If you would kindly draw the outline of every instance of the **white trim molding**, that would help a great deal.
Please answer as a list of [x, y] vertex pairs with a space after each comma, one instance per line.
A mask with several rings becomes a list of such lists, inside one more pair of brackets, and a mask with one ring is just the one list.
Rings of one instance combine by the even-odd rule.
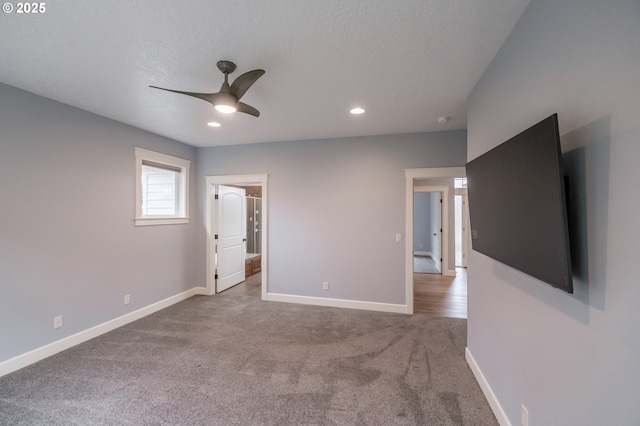
[[59, 340], [4, 361], [0, 363], [0, 377], [13, 372], [65, 350], [123, 326], [144, 317], [168, 307], [196, 295], [205, 294], [206, 289], [202, 287], [196, 287], [132, 312], [126, 314]]
[[509, 420], [500, 403], [477, 363], [468, 347], [465, 350], [465, 358], [490, 406], [496, 418], [501, 426], [510, 426], [512, 425]]
[[290, 303], [320, 306], [374, 311], [394, 313], [407, 313], [406, 305], [373, 302], [328, 298], [305, 296], [271, 293], [267, 293], [267, 301]]
[[440, 168], [417, 168], [405, 169], [405, 178], [420, 179], [444, 178], [451, 177], [451, 178], [458, 177], [466, 177], [466, 171], [465, 167], [444, 167]]

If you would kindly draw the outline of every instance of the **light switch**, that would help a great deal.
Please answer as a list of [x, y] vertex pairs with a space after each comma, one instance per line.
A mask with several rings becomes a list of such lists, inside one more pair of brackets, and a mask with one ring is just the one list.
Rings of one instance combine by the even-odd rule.
[[401, 243], [402, 241], [402, 234], [396, 234], [396, 238], [395, 239], [396, 243]]

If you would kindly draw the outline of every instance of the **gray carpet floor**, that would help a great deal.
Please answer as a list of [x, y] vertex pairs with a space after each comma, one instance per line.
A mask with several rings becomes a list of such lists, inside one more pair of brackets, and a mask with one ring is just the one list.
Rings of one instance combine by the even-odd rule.
[[58, 354], [0, 379], [0, 424], [5, 425], [498, 425], [464, 358], [467, 320], [318, 307], [260, 301], [257, 297], [222, 294], [214, 297], [197, 296]]
[[434, 260], [429, 256], [414, 256], [414, 273], [424, 273], [437, 274], [441, 273], [437, 270]]

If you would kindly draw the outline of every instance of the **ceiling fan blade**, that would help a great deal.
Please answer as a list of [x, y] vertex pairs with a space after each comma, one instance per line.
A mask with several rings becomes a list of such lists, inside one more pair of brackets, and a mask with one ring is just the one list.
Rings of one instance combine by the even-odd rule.
[[215, 93], [211, 94], [203, 93], [188, 92], [169, 89], [159, 87], [155, 86], [149, 86], [149, 87], [176, 93], [190, 96], [198, 98], [206, 101], [212, 103], [213, 96], [217, 94]]
[[260, 112], [255, 108], [251, 106], [241, 102], [238, 102], [237, 107], [237, 111], [245, 113], [258, 117], [260, 116]]
[[255, 81], [265, 73], [265, 71], [260, 69], [250, 71], [239, 76], [232, 84], [230, 88], [229, 92], [235, 96], [239, 99], [243, 96], [248, 89], [255, 83]]

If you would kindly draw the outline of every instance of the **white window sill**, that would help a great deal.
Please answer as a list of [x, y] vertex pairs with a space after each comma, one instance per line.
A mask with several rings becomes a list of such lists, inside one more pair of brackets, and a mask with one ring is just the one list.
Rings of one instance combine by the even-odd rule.
[[188, 224], [191, 219], [187, 217], [185, 218], [135, 218], [135, 226], [144, 226], [165, 225]]

